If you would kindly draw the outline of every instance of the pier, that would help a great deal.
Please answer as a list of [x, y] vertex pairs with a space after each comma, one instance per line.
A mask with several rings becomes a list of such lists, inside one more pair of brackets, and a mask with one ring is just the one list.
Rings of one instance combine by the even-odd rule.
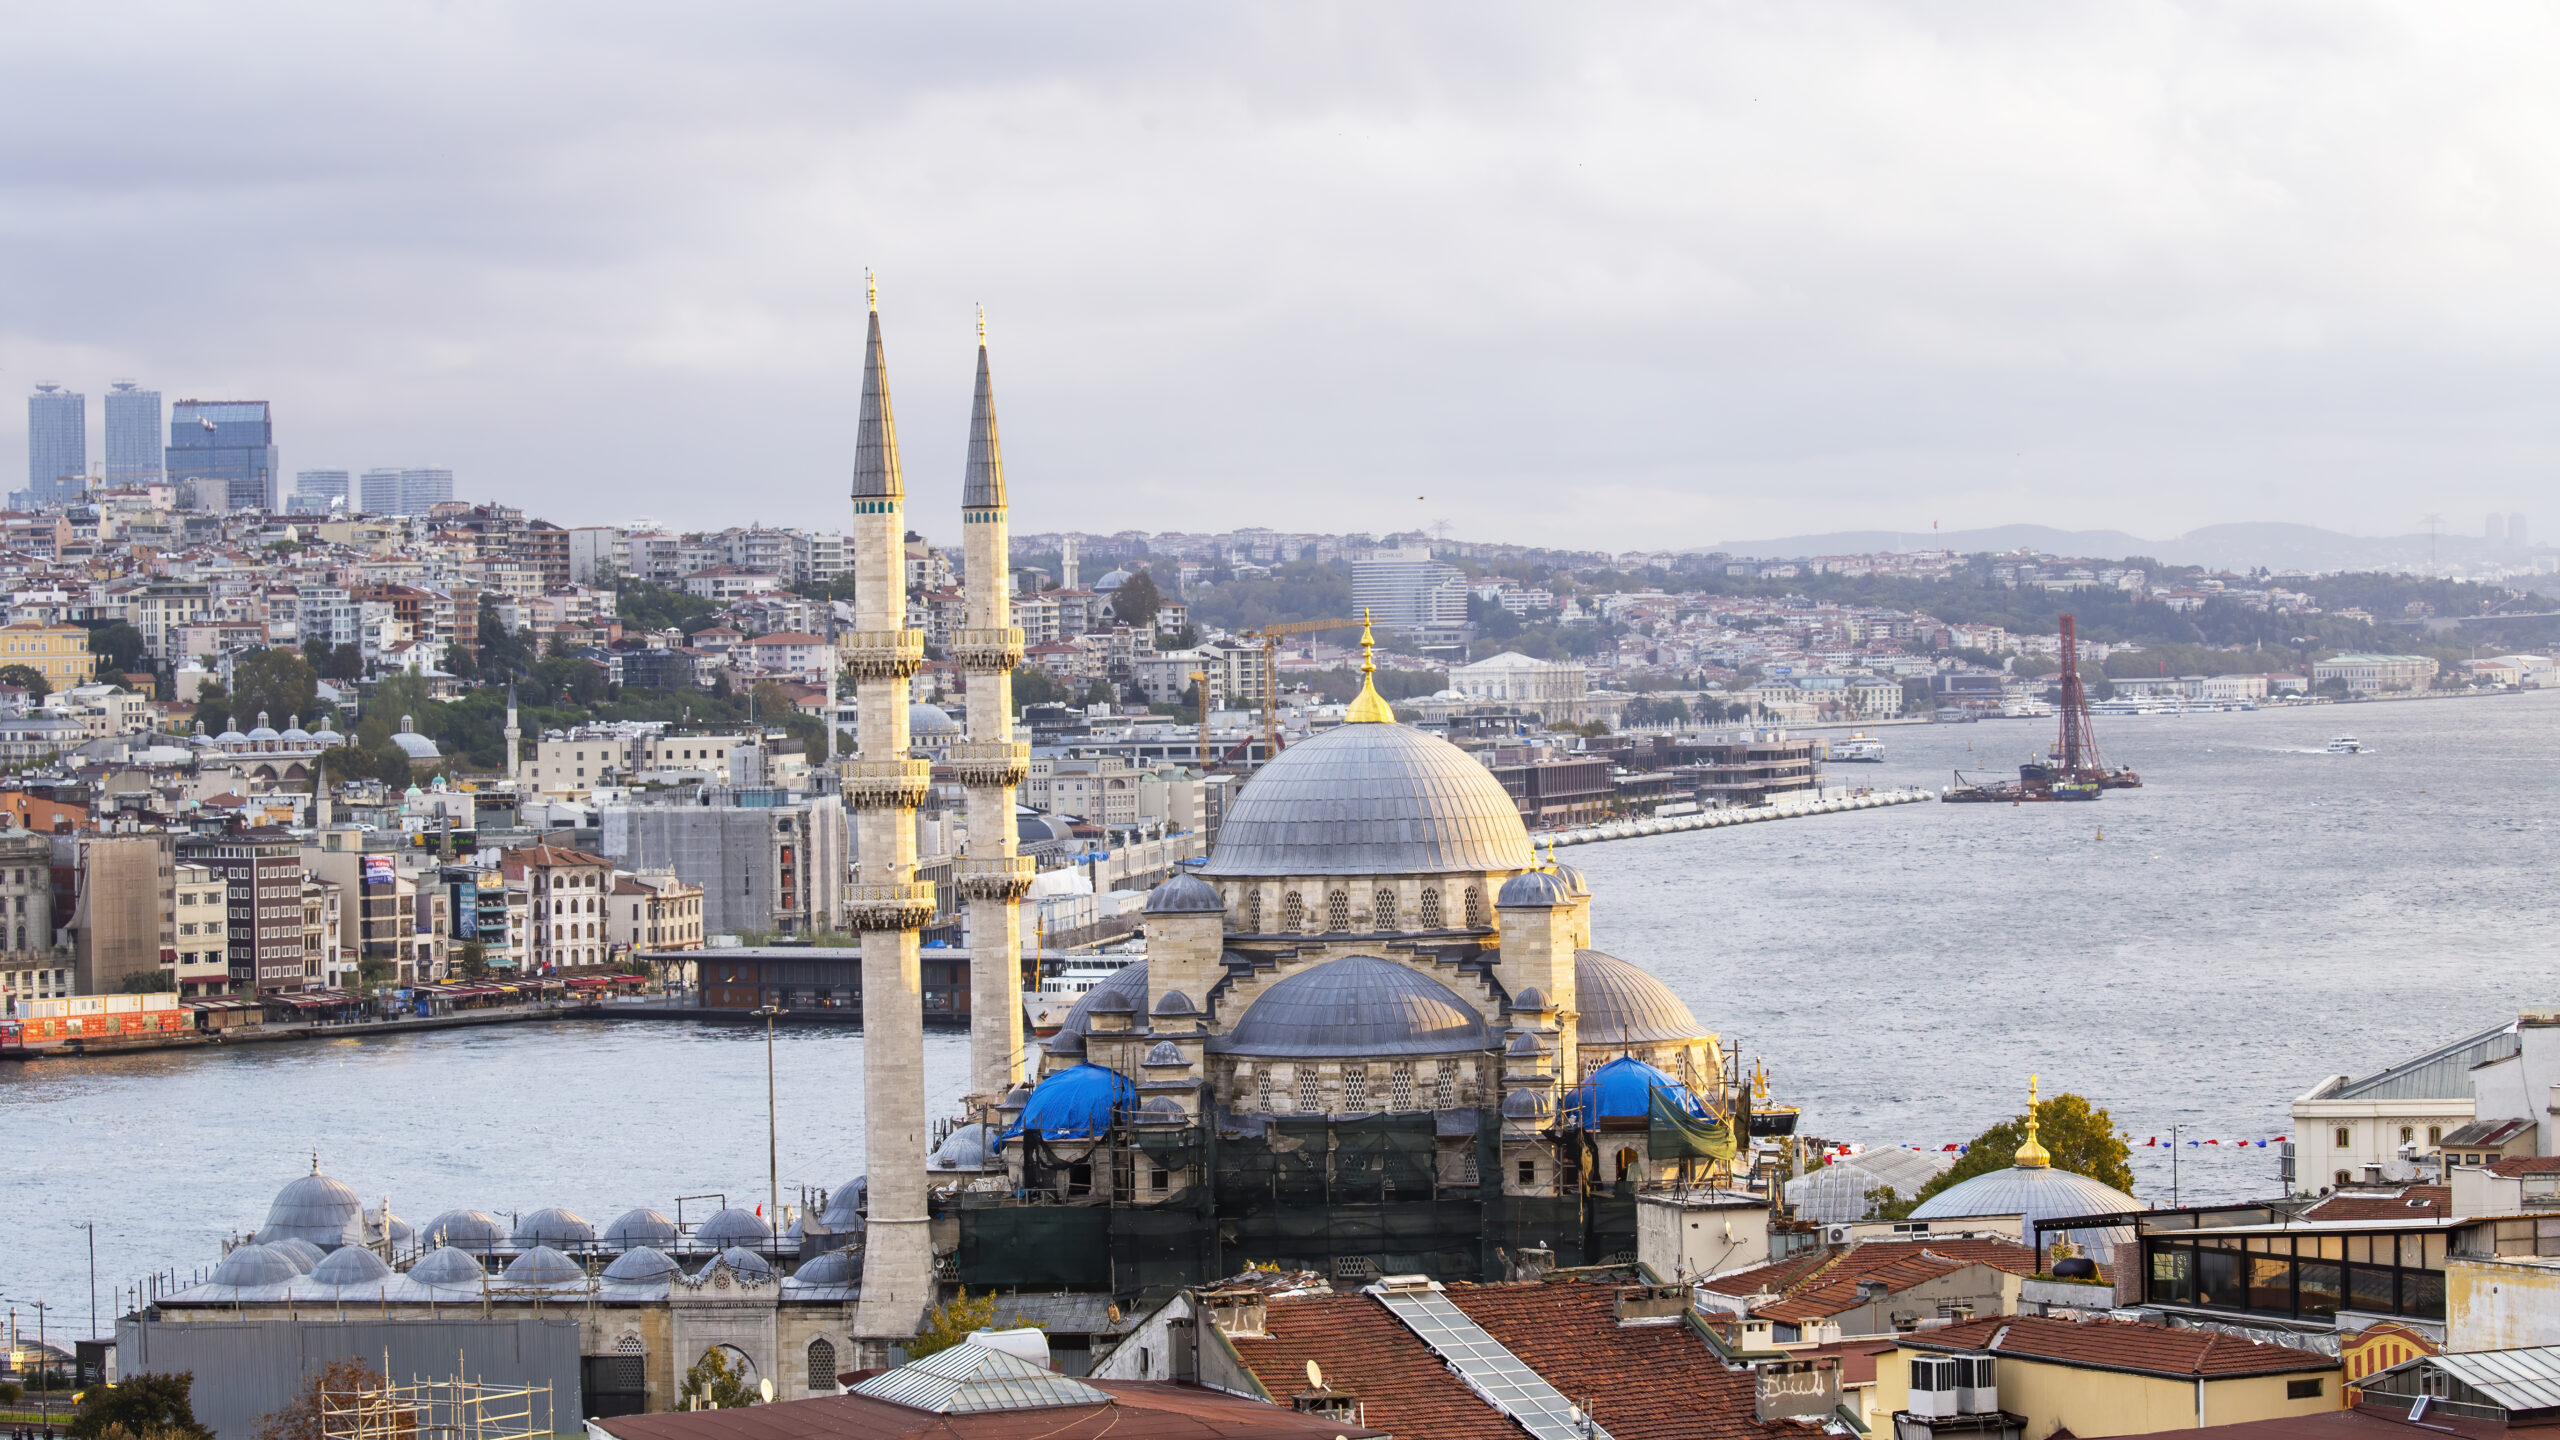
[[1819, 798], [1786, 798], [1762, 806], [1713, 809], [1683, 815], [1631, 818], [1570, 829], [1537, 833], [1533, 838], [1561, 846], [1646, 837], [1744, 824], [1923, 802], [1935, 799], [1935, 792], [1920, 788], [1896, 788], [1823, 795]]

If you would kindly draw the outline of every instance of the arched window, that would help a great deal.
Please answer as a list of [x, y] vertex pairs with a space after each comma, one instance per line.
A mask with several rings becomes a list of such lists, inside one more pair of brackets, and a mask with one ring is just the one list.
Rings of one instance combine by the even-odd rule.
[[1458, 1062], [1451, 1058], [1442, 1058], [1437, 1063], [1434, 1098], [1435, 1106], [1442, 1109], [1453, 1108], [1456, 1104]]
[[1393, 890], [1382, 888], [1374, 891], [1372, 910], [1375, 930], [1382, 933], [1398, 929], [1398, 909], [1397, 896]]
[[1334, 890], [1328, 895], [1326, 925], [1328, 932], [1337, 933], [1349, 932], [1351, 925], [1350, 901], [1346, 891]]
[[1296, 1086], [1295, 1109], [1300, 1113], [1323, 1114], [1323, 1107], [1320, 1078], [1314, 1065], [1299, 1066], [1296, 1075]]
[[637, 1355], [645, 1354], [645, 1344], [637, 1334], [626, 1334], [619, 1339], [616, 1348], [618, 1354]]
[[1397, 1112], [1408, 1112], [1414, 1110], [1414, 1078], [1411, 1062], [1400, 1061], [1392, 1063], [1390, 1077], [1390, 1108]]
[[1366, 1113], [1369, 1108], [1367, 1067], [1361, 1063], [1344, 1066], [1342, 1073], [1344, 1110], [1349, 1113]]
[[1444, 921], [1441, 894], [1437, 887], [1427, 887], [1421, 893], [1419, 904], [1419, 927], [1426, 930], [1436, 930], [1442, 928]]
[[1245, 928], [1250, 933], [1260, 933], [1262, 929], [1263, 903], [1263, 895], [1259, 886], [1253, 886], [1248, 891], [1245, 904]]
[[1469, 886], [1465, 892], [1464, 907], [1464, 919], [1467, 928], [1476, 929], [1485, 928], [1486, 923], [1483, 890], [1478, 886]]
[[835, 1349], [830, 1341], [823, 1337], [811, 1341], [807, 1349], [808, 1377], [807, 1382], [809, 1390], [833, 1394], [837, 1384], [837, 1358]]
[[1305, 929], [1306, 909], [1302, 895], [1296, 891], [1288, 891], [1283, 898], [1281, 931], [1288, 933], [1297, 933]]
[[1618, 1150], [1615, 1157], [1615, 1179], [1625, 1180], [1636, 1161], [1636, 1151], [1631, 1147], [1626, 1147]]
[[1275, 1096], [1270, 1069], [1266, 1066], [1258, 1069], [1256, 1077], [1257, 1083], [1257, 1096], [1261, 1112], [1267, 1114], [1277, 1113]]

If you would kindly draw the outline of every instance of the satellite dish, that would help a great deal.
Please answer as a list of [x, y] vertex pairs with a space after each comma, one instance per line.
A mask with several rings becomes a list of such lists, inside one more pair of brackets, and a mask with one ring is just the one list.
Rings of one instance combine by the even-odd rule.
[[1306, 1363], [1306, 1377], [1310, 1389], [1319, 1391], [1325, 1388], [1321, 1370], [1315, 1359], [1309, 1359]]
[[775, 1393], [775, 1388], [772, 1380], [768, 1377], [759, 1380], [758, 1389], [762, 1400], [766, 1403], [772, 1403]]

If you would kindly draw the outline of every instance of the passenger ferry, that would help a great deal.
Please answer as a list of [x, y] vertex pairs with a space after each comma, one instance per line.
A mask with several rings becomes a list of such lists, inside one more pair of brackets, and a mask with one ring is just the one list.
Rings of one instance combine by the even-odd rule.
[[1039, 989], [1023, 992], [1023, 1001], [1033, 1035], [1043, 1038], [1056, 1034], [1074, 1005], [1087, 993], [1125, 967], [1145, 959], [1143, 942], [1120, 946], [1109, 952], [1045, 953], [1041, 956]]
[[1837, 763], [1882, 763], [1886, 759], [1883, 741], [1859, 732], [1840, 740], [1830, 742], [1826, 748], [1827, 760]]
[[2330, 740], [2326, 747], [2327, 753], [2336, 754], [2352, 754], [2363, 753], [2360, 739], [2352, 736], [2339, 736]]

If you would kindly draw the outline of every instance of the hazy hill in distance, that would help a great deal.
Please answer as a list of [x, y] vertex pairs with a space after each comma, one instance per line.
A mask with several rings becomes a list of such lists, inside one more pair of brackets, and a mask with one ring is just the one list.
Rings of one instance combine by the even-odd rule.
[[[2207, 526], [2168, 540], [2150, 540], [2117, 531], [2069, 531], [2027, 524], [1940, 533], [1859, 531], [1727, 542], [1709, 548], [1742, 557], [1775, 559], [1902, 550], [1944, 549], [1965, 553], [2030, 549], [2065, 557], [2118, 558], [2142, 554], [2172, 565], [2197, 565], [2226, 570], [2247, 570], [2263, 566], [2275, 571], [2416, 570], [2429, 563], [2430, 539], [2425, 534], [2363, 538], [2294, 523], [2254, 522]], [[2441, 534], [2432, 541], [2438, 560], [2470, 559], [2490, 551], [2486, 541], [2476, 536]]]

